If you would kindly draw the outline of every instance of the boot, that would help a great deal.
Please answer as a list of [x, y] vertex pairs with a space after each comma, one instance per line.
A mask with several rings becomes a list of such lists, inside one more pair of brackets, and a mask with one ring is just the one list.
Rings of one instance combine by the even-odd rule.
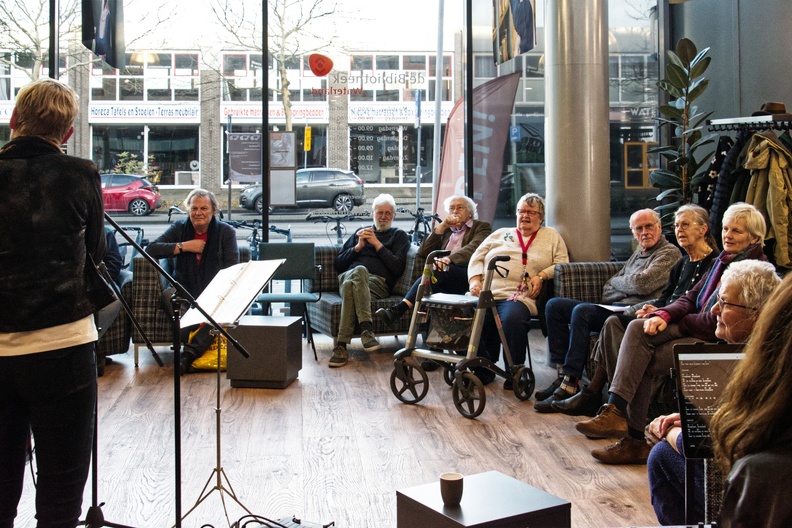
[[181, 352], [179, 368], [181, 376], [185, 375], [183, 374], [194, 372], [194, 370], [191, 365], [194, 360], [197, 359], [198, 355], [197, 351], [189, 345], [185, 345]]
[[561, 413], [571, 416], [583, 416], [595, 417], [602, 403], [602, 397], [600, 393], [594, 393], [588, 390], [588, 388], [585, 388], [568, 399], [553, 401], [551, 403], [552, 408]]
[[378, 309], [375, 313], [384, 323], [387, 326], [391, 326], [395, 324], [408, 309], [407, 305], [403, 302], [400, 302], [390, 307]]

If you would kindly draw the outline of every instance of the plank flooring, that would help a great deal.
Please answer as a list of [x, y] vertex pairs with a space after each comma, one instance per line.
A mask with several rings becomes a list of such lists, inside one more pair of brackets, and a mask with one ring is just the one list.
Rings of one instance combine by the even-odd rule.
[[[303, 367], [297, 380], [285, 390], [231, 388], [224, 376], [221, 381], [221, 456], [224, 490], [232, 489], [241, 503], [255, 514], [275, 519], [294, 514], [309, 522], [331, 522], [342, 528], [396, 528], [396, 490], [435, 481], [440, 472], [453, 471], [470, 474], [496, 470], [572, 502], [572, 527], [648, 526], [657, 523], [649, 501], [645, 466], [604, 466], [593, 460], [588, 451], [609, 442], [588, 440], [574, 430], [575, 418], [555, 414], [543, 415], [532, 411], [533, 399], [521, 403], [497, 381], [487, 387], [486, 409], [475, 421], [464, 418], [455, 410], [450, 389], [442, 380], [442, 371], [431, 372], [429, 395], [417, 405], [400, 404], [389, 387], [393, 354], [405, 341], [383, 337], [381, 351], [366, 355], [356, 342], [350, 346], [351, 360], [343, 369], [327, 368], [332, 342], [328, 337], [316, 336], [320, 360], [316, 363], [309, 345], [303, 343]], [[167, 527], [175, 524], [172, 352], [158, 348], [167, 366], [159, 369], [147, 352], [141, 351], [141, 367], [134, 369], [131, 352], [118, 356], [100, 380], [99, 473], [98, 497], [107, 522], [136, 527]], [[182, 513], [192, 509], [206, 484], [210, 493], [182, 522], [183, 527], [228, 526], [246, 513], [228, 493], [212, 489], [216, 484], [216, 379], [214, 373], [198, 373], [182, 377]], [[555, 372], [546, 365], [545, 342], [537, 330], [531, 332], [533, 366], [540, 389], [550, 382]], [[28, 473], [16, 527], [35, 527], [32, 482]], [[85, 492], [84, 511], [92, 504], [90, 480]]]

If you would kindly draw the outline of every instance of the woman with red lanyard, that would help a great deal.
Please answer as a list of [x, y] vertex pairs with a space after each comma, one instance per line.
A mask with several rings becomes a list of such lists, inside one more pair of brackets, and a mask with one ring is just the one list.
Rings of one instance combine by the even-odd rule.
[[[494, 274], [491, 287], [511, 355], [515, 364], [524, 364], [527, 347], [527, 321], [538, 314], [536, 302], [544, 281], [553, 278], [555, 264], [569, 262], [566, 245], [557, 231], [549, 227], [541, 227], [544, 220], [544, 201], [538, 194], [528, 193], [518, 200], [516, 215], [516, 228], [502, 228], [492, 233], [478, 248], [471, 258], [468, 267], [469, 290], [472, 295], [477, 296], [481, 293], [484, 271], [488, 262], [495, 256], [508, 255], [511, 260], [501, 263], [501, 267], [508, 269], [508, 275]], [[499, 335], [492, 314], [488, 312], [483, 326], [478, 355], [497, 363], [500, 356], [500, 344]], [[485, 369], [475, 372], [484, 385], [494, 380], [495, 374]], [[511, 390], [511, 380], [507, 379], [503, 388]]]

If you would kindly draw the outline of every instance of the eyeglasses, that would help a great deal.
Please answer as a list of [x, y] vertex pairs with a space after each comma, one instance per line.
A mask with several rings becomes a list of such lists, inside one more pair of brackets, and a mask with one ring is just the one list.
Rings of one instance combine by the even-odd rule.
[[757, 311], [759, 309], [757, 308], [727, 302], [723, 300], [720, 294], [716, 294], [718, 308], [722, 311], [725, 305], [734, 307], [741, 308], [753, 311]]
[[523, 216], [536, 217], [540, 215], [540, 212], [532, 210], [529, 210], [524, 209], [520, 210], [517, 210], [516, 212], [518, 216]]
[[692, 223], [688, 222], [684, 221], [686, 222], [676, 223], [674, 225], [674, 229], [677, 230], [681, 231], [685, 231], [693, 225], [698, 225], [697, 221]]
[[653, 229], [657, 224], [655, 223], [647, 223], [647, 224], [639, 226], [631, 226], [630, 229], [636, 233], [640, 233], [644, 231], [648, 231]]

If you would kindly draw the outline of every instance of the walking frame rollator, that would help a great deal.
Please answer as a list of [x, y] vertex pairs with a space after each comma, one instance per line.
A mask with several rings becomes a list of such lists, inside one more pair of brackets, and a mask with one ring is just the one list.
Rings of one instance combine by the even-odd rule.
[[[430, 290], [432, 275], [436, 260], [451, 253], [446, 250], [436, 250], [427, 256], [418, 291], [405, 347], [394, 353], [394, 368], [390, 380], [391, 391], [402, 403], [413, 404], [420, 402], [428, 393], [428, 375], [421, 365], [421, 360], [429, 359], [442, 364], [444, 381], [451, 387], [454, 404], [459, 413], [468, 418], [474, 418], [482, 413], [486, 404], [486, 393], [483, 384], [473, 369], [485, 368], [506, 379], [512, 379], [512, 390], [517, 398], [523, 401], [529, 398], [535, 388], [535, 377], [531, 367], [531, 356], [527, 354], [528, 366], [514, 365], [491, 290], [493, 272], [506, 278], [508, 271], [497, 264], [511, 259], [507, 256], [495, 256], [488, 262], [481, 293], [478, 297], [463, 295], [437, 293], [424, 297]], [[491, 310], [500, 338], [508, 371], [501, 368], [488, 358], [477, 355], [487, 309]], [[420, 349], [416, 347], [417, 337], [428, 318], [430, 323], [429, 338], [425, 338], [434, 349]], [[466, 350], [466, 355], [457, 354]]]

